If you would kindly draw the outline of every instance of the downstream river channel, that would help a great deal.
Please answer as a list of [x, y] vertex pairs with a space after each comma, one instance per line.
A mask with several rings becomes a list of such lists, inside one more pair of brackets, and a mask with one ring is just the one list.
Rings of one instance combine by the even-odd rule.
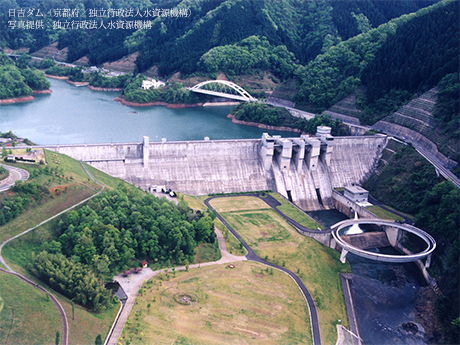
[[[234, 106], [199, 107], [176, 109], [169, 109], [163, 106], [141, 107], [132, 107], [123, 105], [113, 100], [118, 96], [120, 92], [105, 92], [93, 91], [85, 87], [76, 87], [64, 81], [50, 79], [52, 93], [44, 95], [35, 95], [36, 100], [26, 103], [19, 103], [0, 106], [0, 132], [6, 132], [11, 130], [18, 136], [29, 139], [37, 144], [45, 145], [126, 142], [141, 142], [143, 136], [149, 136], [150, 141], [160, 141], [165, 137], [168, 141], [179, 140], [203, 140], [205, 136], [211, 139], [230, 139], [261, 138], [262, 134], [267, 129], [234, 124], [226, 117]], [[287, 137], [294, 137], [299, 135], [291, 132], [268, 131], [272, 136], [277, 134]]]

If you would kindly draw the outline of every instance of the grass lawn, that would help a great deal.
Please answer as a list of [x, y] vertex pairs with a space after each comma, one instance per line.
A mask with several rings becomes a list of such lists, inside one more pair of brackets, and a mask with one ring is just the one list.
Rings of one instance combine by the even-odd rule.
[[58, 169], [64, 173], [64, 176], [79, 183], [87, 186], [95, 190], [102, 188], [89, 177], [83, 167], [82, 167], [80, 162], [68, 156], [50, 151], [45, 149], [45, 154], [47, 163], [50, 168]]
[[214, 244], [208, 243], [203, 243], [196, 247], [195, 250], [196, 251], [195, 258], [195, 262], [193, 263], [199, 263], [216, 261], [220, 259], [222, 257], [221, 253], [219, 249], [217, 239]]
[[287, 223], [273, 209], [267, 209], [260, 204], [258, 199], [250, 197], [241, 197], [249, 200], [240, 200], [239, 204], [249, 205], [253, 204], [254, 208], [235, 210], [225, 212], [228, 200], [224, 198], [211, 200], [212, 206], [221, 211], [221, 214], [227, 221], [245, 240], [255, 251], [259, 256], [286, 268], [299, 275], [314, 298], [318, 311], [321, 332], [322, 342], [326, 344], [332, 344], [336, 342], [337, 338], [336, 328], [337, 320], [341, 319], [344, 326], [348, 327], [346, 311], [339, 273], [344, 272], [351, 272], [349, 264], [342, 264], [339, 260], [339, 253], [310, 238], [301, 235]]
[[258, 198], [254, 197], [242, 196], [237, 196], [233, 197], [226, 197], [213, 199], [210, 203], [214, 207], [216, 211], [220, 213], [225, 212], [234, 212], [251, 209], [271, 209], [271, 207], [262, 200]]
[[[119, 339], [122, 344], [126, 344], [126, 340], [132, 340], [132, 344], [286, 344], [303, 344], [312, 343], [308, 307], [294, 281], [285, 274], [277, 270], [271, 270], [262, 265], [252, 262], [237, 262], [233, 270], [224, 265], [208, 266], [179, 272], [168, 281], [162, 281], [157, 277], [144, 284], [143, 294], [138, 296], [124, 330], [123, 340]], [[182, 305], [175, 301], [174, 296], [179, 296], [185, 293], [197, 299], [194, 305]]]
[[125, 184], [127, 184], [127, 182], [121, 179], [112, 177], [109, 175], [85, 163], [86, 166], [92, 175], [99, 181], [105, 185], [109, 188], [115, 189], [120, 183]]
[[[9, 165], [21, 168], [28, 171], [32, 175], [36, 176], [30, 179], [41, 185], [45, 185], [50, 191], [51, 195], [45, 198], [40, 202], [30, 207], [16, 218], [0, 227], [0, 243], [32, 227], [94, 194], [101, 187], [94, 182], [87, 174], [79, 162], [67, 156], [45, 150], [48, 164], [46, 166], [42, 165], [21, 164], [17, 163]], [[10, 192], [0, 193], [0, 200], [10, 196]], [[45, 168], [52, 169], [58, 173], [44, 173]], [[43, 171], [39, 174], [35, 173], [39, 170]]]
[[207, 209], [202, 200], [201, 201], [198, 197], [181, 193], [176, 193], [178, 194], [177, 196], [180, 201], [183, 197], [183, 199], [191, 209], [196, 210], [206, 211], [206, 209]]
[[121, 306], [119, 302], [112, 303], [107, 309], [98, 314], [90, 312], [84, 308], [74, 303], [74, 318], [72, 318], [72, 308], [71, 301], [64, 297], [57, 294], [57, 296], [65, 311], [68, 319], [69, 333], [69, 344], [94, 344], [98, 334], [100, 333], [104, 342], [115, 319], [119, 309]]
[[304, 225], [310, 229], [317, 230], [318, 228], [323, 229], [325, 228], [315, 221], [309, 216], [304, 212], [303, 212], [294, 206], [281, 196], [277, 193], [270, 193], [274, 198], [283, 205], [277, 207], [277, 209], [284, 213], [287, 216], [300, 224]]
[[67, 191], [67, 193], [62, 193], [49, 199], [45, 202], [34, 206], [25, 211], [16, 218], [0, 227], [0, 243], [34, 226], [67, 208], [84, 199], [94, 194], [94, 191], [86, 187], [79, 185], [77, 185]]
[[221, 223], [219, 219], [215, 218], [214, 225], [223, 233], [226, 245], [226, 247], [227, 251], [231, 254], [240, 256], [244, 256], [247, 254], [246, 250], [242, 246], [239, 241], [235, 238], [231, 232], [227, 230], [225, 226]]
[[62, 345], [63, 326], [59, 311], [55, 305], [43, 291], [37, 289], [15, 276], [0, 271], [0, 344], [26, 344], [28, 345], [55, 344], [56, 331], [60, 332], [61, 343]]
[[390, 220], [396, 220], [394, 221], [404, 220], [404, 218], [400, 216], [388, 211], [384, 209], [379, 206], [370, 206], [366, 208], [377, 216], [383, 219]]

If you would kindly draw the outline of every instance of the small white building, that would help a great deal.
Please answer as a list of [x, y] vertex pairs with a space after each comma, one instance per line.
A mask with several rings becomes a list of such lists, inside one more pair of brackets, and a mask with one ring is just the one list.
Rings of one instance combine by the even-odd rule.
[[147, 90], [151, 88], [152, 87], [155, 89], [160, 87], [165, 86], [165, 83], [161, 81], [151, 80], [143, 80], [142, 84], [142, 88], [145, 90]]
[[344, 196], [350, 200], [354, 202], [361, 203], [365, 202], [365, 204], [368, 200], [368, 198], [369, 192], [363, 188], [359, 186], [349, 186], [344, 188]]

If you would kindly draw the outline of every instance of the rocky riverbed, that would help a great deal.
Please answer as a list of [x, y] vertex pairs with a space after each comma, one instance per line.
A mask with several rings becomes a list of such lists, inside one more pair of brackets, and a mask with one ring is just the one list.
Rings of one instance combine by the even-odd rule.
[[352, 287], [355, 309], [357, 314], [361, 337], [365, 344], [383, 345], [388, 344], [399, 344], [422, 345], [435, 343], [439, 341], [438, 326], [434, 316], [434, 302], [435, 296], [431, 288], [427, 287], [415, 264], [395, 264], [381, 263], [361, 258], [349, 253], [347, 257], [351, 264], [353, 274]]

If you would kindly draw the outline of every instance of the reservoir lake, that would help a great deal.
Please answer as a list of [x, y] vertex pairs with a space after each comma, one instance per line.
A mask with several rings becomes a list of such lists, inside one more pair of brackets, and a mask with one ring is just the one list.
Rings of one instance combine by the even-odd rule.
[[5, 105], [0, 105], [0, 132], [6, 132], [10, 130], [20, 137], [29, 139], [38, 145], [49, 145], [130, 142], [141, 142], [143, 136], [149, 136], [150, 141], [160, 141], [165, 137], [167, 141], [202, 140], [206, 137], [212, 139], [236, 139], [261, 138], [263, 132], [267, 132], [272, 135], [281, 135], [285, 137], [295, 137], [299, 135], [292, 132], [269, 131], [265, 129], [232, 123], [227, 116], [235, 106], [193, 107], [189, 108], [171, 109], [161, 106], [136, 107], [126, 106], [114, 100], [120, 93], [93, 91], [86, 87], [77, 87], [61, 80], [50, 79], [52, 94], [43, 94], [34, 95], [35, 101]]

